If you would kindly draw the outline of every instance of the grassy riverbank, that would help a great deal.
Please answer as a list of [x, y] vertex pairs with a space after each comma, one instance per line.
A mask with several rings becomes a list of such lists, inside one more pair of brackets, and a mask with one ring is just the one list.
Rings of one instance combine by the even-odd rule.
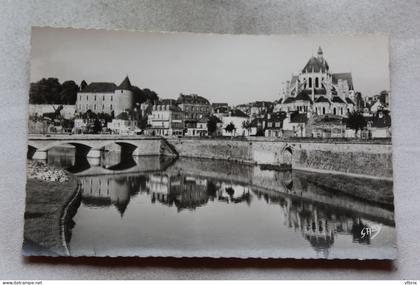
[[[47, 181], [35, 178], [28, 177], [26, 187], [26, 201], [23, 250], [23, 255], [67, 255], [67, 250], [65, 242], [67, 234], [63, 222], [69, 218], [67, 214], [72, 215], [74, 211], [73, 207], [77, 207], [77, 200], [74, 195], [78, 195], [77, 180], [73, 175], [66, 173], [67, 177], [67, 181]], [[67, 207], [71, 201], [73, 205], [68, 210]]]

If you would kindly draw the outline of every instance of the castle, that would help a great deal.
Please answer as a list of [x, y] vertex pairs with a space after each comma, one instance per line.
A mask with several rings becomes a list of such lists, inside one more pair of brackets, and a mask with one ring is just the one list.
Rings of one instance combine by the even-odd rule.
[[281, 110], [286, 112], [297, 111], [303, 113], [311, 112], [320, 115], [326, 115], [328, 114], [342, 116], [347, 116], [348, 112], [353, 112], [355, 106], [354, 99], [354, 88], [351, 73], [332, 73], [327, 62], [323, 56], [323, 52], [320, 46], [316, 57], [312, 56], [298, 75], [293, 75], [290, 81], [286, 81], [286, 87], [283, 94], [283, 98], [279, 100]]
[[134, 95], [132, 91], [132, 86], [128, 76], [121, 82], [119, 86], [113, 83], [105, 82], [92, 82], [80, 91], [77, 93], [76, 108], [76, 112], [83, 113], [89, 110], [95, 113], [104, 113], [117, 115], [127, 110], [131, 110], [134, 106]]

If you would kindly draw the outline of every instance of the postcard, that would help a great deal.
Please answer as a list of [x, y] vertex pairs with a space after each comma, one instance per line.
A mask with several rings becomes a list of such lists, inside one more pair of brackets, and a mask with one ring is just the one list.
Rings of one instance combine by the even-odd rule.
[[28, 123], [27, 176], [23, 254], [34, 256], [102, 256], [250, 258], [393, 259], [397, 252], [393, 197], [392, 145], [388, 36], [379, 34], [341, 35], [237, 35], [34, 27], [32, 31]]

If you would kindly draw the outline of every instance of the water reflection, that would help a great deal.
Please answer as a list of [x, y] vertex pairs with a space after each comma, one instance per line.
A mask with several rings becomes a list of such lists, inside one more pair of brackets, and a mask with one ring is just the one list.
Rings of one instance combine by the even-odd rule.
[[[287, 250], [291, 248], [301, 249], [310, 246], [313, 256], [331, 257], [331, 251], [335, 250], [334, 256], [340, 256], [340, 250], [350, 249], [358, 256], [369, 254], [363, 248], [391, 248], [395, 246], [395, 233], [392, 209], [334, 192], [316, 183], [312, 183], [303, 173], [262, 170], [257, 167], [222, 161], [191, 159], [178, 159], [158, 157], [121, 158], [118, 154], [108, 153], [100, 165], [93, 167], [80, 166], [75, 158], [67, 159], [63, 156], [49, 159], [49, 163], [60, 164], [75, 172], [82, 186], [82, 204], [74, 219], [76, 223], [70, 247], [74, 255], [85, 254], [87, 249], [94, 248], [95, 253], [120, 253], [121, 248], [141, 249], [163, 247], [197, 250], [210, 245], [229, 250], [239, 250], [244, 247], [254, 247], [269, 250]], [[373, 224], [383, 224], [383, 233], [373, 241], [367, 236], [361, 237], [361, 229]], [[114, 213], [118, 213], [119, 220], [114, 220]], [[96, 236], [96, 240], [91, 240], [90, 236]], [[124, 232], [131, 235], [122, 237]], [[124, 240], [123, 244], [115, 241]], [[305, 240], [306, 245], [300, 243]]]

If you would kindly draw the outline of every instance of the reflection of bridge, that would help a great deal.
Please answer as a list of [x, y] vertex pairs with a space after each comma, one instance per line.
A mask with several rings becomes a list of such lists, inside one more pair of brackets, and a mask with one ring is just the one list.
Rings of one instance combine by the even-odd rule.
[[163, 171], [177, 160], [175, 157], [167, 157], [145, 156], [140, 157], [132, 157], [131, 159], [133, 163], [128, 165], [129, 167], [124, 166], [120, 163], [107, 168], [99, 165], [90, 167], [74, 173], [78, 177], [86, 176], [113, 175], [127, 175], [138, 174]]
[[76, 155], [80, 157], [87, 157], [91, 159], [97, 159], [92, 164], [99, 164], [102, 150], [107, 146], [111, 144], [116, 144], [120, 146], [122, 155], [126, 155], [128, 154], [136, 156], [145, 155], [161, 155], [178, 156], [176, 151], [164, 138], [158, 137], [128, 136], [102, 135], [55, 135], [51, 136], [35, 135], [30, 135], [28, 139], [28, 157], [35, 159], [47, 159], [48, 150], [63, 145], [73, 145], [76, 149]]

